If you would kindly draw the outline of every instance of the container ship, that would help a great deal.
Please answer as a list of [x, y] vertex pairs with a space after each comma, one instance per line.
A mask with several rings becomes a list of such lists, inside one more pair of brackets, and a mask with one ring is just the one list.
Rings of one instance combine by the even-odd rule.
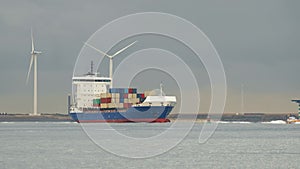
[[106, 77], [101, 77], [99, 74], [91, 72], [81, 76], [75, 76], [72, 78], [73, 88], [73, 94], [69, 108], [69, 116], [75, 121], [80, 123], [116, 122], [169, 122], [168, 116], [176, 104], [176, 96], [165, 96], [162, 91], [162, 84], [160, 87], [160, 92], [146, 91], [141, 93], [140, 94], [136, 88], [112, 88], [112, 78]]

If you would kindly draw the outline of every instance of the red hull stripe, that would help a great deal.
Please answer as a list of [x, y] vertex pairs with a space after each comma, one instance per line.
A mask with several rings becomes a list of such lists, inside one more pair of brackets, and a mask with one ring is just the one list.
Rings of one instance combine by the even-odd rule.
[[80, 120], [76, 122], [81, 123], [106, 123], [104, 122], [109, 123], [118, 123], [133, 122], [143, 122], [158, 123], [170, 122], [170, 120], [168, 119], [157, 119], [153, 120], [149, 119], [135, 119], [132, 121], [125, 119], [121, 119], [117, 120]]

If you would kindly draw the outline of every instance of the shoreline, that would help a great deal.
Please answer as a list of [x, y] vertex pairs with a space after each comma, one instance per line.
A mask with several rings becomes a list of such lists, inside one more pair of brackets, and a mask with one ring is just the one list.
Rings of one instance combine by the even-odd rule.
[[6, 114], [4, 115], [0, 115], [0, 122], [71, 122], [73, 121], [68, 114], [44, 114], [38, 115], [22, 114]]

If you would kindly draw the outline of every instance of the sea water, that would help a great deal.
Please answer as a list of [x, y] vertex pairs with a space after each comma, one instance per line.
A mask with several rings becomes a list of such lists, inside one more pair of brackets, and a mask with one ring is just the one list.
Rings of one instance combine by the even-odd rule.
[[[198, 140], [203, 123], [196, 123], [185, 139], [172, 149], [154, 157], [136, 159], [121, 157], [105, 150], [96, 144], [87, 134], [80, 124], [69, 122], [4, 122], [0, 123], [0, 168], [5, 169], [18, 168], [22, 169], [27, 168], [41, 168], [45, 169], [50, 168], [300, 168], [300, 124], [284, 124], [277, 121], [273, 123], [226, 123], [220, 122], [213, 135], [209, 138], [207, 142], [200, 144]], [[139, 137], [151, 137], [164, 131], [173, 124], [171, 123], [126, 123], [124, 124], [110, 124], [113, 130], [115, 130], [131, 137], [137, 136], [136, 133], [140, 133]], [[168, 144], [171, 138], [164, 138], [161, 144]], [[178, 129], [177, 133], [181, 133], [181, 129]], [[113, 147], [114, 142], [111, 139]]]

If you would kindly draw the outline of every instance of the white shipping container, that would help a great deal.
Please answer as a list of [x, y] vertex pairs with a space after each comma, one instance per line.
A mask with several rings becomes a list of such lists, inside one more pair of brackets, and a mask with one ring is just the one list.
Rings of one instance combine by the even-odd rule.
[[115, 103], [116, 99], [115, 101], [115, 98], [111, 98], [111, 103]]
[[132, 98], [137, 98], [137, 94], [132, 94]]
[[123, 103], [118, 103], [118, 108], [123, 108], [124, 107]]
[[100, 97], [103, 98], [108, 98], [112, 97], [111, 93], [100, 93]]
[[108, 108], [108, 104], [106, 103], [101, 103], [100, 106], [100, 108]]
[[137, 98], [130, 98], [132, 99], [128, 99], [128, 103], [134, 103], [135, 104], [139, 102], [139, 99]]
[[130, 92], [128, 95], [128, 99], [131, 99], [132, 98], [132, 94]]
[[111, 102], [114, 103], [119, 103], [120, 99], [119, 101], [119, 98], [112, 98]]
[[120, 94], [118, 93], [111, 93], [111, 96], [114, 98], [120, 98]]
[[108, 108], [116, 108], [117, 107], [117, 103], [108, 103]]
[[133, 103], [135, 104], [140, 102], [139, 98], [134, 98], [132, 102]]

